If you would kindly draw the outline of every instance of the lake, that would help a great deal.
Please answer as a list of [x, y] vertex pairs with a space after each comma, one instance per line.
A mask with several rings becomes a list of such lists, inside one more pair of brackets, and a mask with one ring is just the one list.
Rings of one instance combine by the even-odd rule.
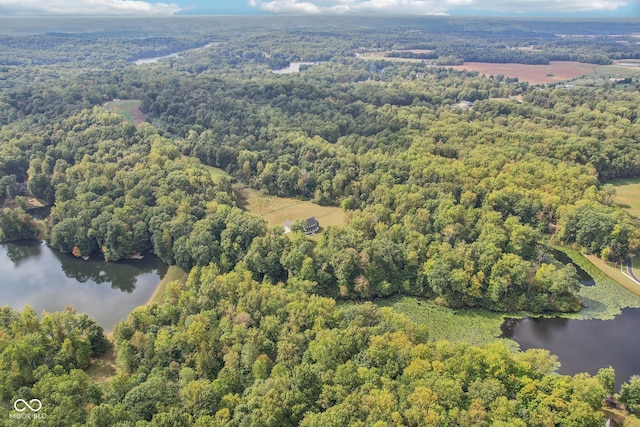
[[557, 355], [561, 364], [558, 373], [571, 375], [581, 372], [587, 372], [595, 376], [599, 368], [611, 366], [616, 370], [616, 389], [633, 375], [640, 375], [640, 343], [635, 334], [640, 326], [640, 308], [624, 308], [622, 313], [611, 320], [583, 320], [556, 318], [540, 318], [506, 319], [501, 328], [503, 333], [502, 337], [512, 339], [519, 343], [522, 350], [533, 348], [544, 348]]
[[168, 267], [155, 256], [148, 254], [141, 260], [128, 260], [110, 264], [97, 257], [93, 257], [86, 261], [57, 251], [42, 243], [36, 241], [0, 244], [0, 306], [7, 305], [20, 310], [26, 305], [30, 305], [38, 312], [45, 311], [49, 312], [62, 310], [68, 305], [75, 307], [77, 311], [86, 313], [100, 324], [106, 331], [110, 331], [117, 322], [126, 318], [135, 307], [146, 304], [165, 274]]
[[312, 65], [316, 63], [317, 62], [291, 62], [288, 67], [277, 69], [273, 69], [272, 72], [276, 74], [284, 74], [295, 73], [300, 71], [300, 67], [304, 65]]
[[162, 59], [175, 58], [183, 56], [186, 52], [192, 52], [206, 49], [212, 46], [219, 44], [221, 42], [212, 42], [203, 46], [196, 48], [186, 50], [172, 53], [167, 55], [155, 57], [143, 58], [134, 61], [134, 65], [139, 65], [155, 63]]

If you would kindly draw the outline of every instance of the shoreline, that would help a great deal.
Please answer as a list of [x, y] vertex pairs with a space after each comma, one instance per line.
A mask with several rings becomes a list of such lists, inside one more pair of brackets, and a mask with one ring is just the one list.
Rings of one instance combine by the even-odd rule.
[[184, 272], [180, 267], [174, 265], [170, 265], [165, 275], [156, 288], [153, 293], [148, 300], [144, 305], [147, 306], [154, 304], [159, 304], [161, 303], [167, 288], [168, 284], [176, 280], [180, 281], [184, 283], [189, 273]]

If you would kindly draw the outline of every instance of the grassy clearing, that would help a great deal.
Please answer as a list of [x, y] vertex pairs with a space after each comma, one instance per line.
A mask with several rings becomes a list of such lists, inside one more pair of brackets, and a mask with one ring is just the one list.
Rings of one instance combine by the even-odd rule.
[[[49, 205], [45, 201], [38, 199], [34, 197], [23, 197], [24, 204], [24, 208], [28, 211], [35, 209], [42, 208]], [[7, 198], [1, 206], [4, 207], [14, 209], [18, 208], [19, 206], [17, 199]]]
[[147, 305], [156, 304], [162, 303], [164, 295], [166, 289], [168, 284], [172, 282], [177, 280], [183, 283], [187, 280], [187, 273], [183, 271], [180, 267], [173, 265], [168, 268], [167, 272], [160, 283], [147, 303]]
[[98, 358], [92, 360], [89, 367], [86, 371], [87, 374], [93, 381], [101, 383], [107, 381], [116, 374], [116, 353], [113, 344], [113, 337], [111, 334], [107, 334], [107, 339], [110, 341], [111, 345], [103, 355]]
[[614, 199], [617, 204], [631, 214], [640, 218], [640, 179], [637, 178], [633, 179], [621, 179], [608, 182], [613, 185], [616, 191], [616, 195]]
[[321, 228], [334, 225], [341, 226], [345, 224], [346, 214], [341, 208], [333, 207], [321, 206], [311, 202], [290, 198], [272, 196], [263, 194], [259, 191], [247, 188], [241, 185], [235, 185], [234, 190], [239, 202], [240, 207], [250, 212], [263, 217], [266, 220], [269, 227], [278, 225], [282, 226], [287, 219], [294, 220], [315, 217], [320, 224]]
[[564, 247], [554, 247], [566, 253], [573, 262], [592, 276], [596, 283], [594, 286], [582, 286], [578, 294], [581, 299], [588, 305], [577, 314], [562, 316], [580, 319], [611, 319], [621, 313], [621, 309], [627, 307], [640, 308], [640, 296], [629, 289], [639, 288], [635, 283], [622, 274], [618, 268], [609, 265], [595, 256], [590, 255], [586, 257], [576, 250]]
[[[454, 310], [441, 306], [430, 300], [423, 300], [413, 297], [402, 297], [377, 301], [377, 305], [391, 307], [396, 311], [406, 315], [415, 322], [426, 326], [431, 340], [439, 340], [443, 339], [455, 342], [463, 341], [475, 345], [483, 345], [498, 339], [501, 334], [500, 327], [507, 315], [480, 309], [464, 309]], [[517, 342], [510, 340], [505, 340], [511, 348], [517, 348]], [[509, 317], [520, 317], [520, 315], [509, 314]]]
[[112, 111], [120, 114], [124, 116], [126, 120], [133, 124], [138, 125], [144, 121], [145, 116], [139, 109], [141, 102], [140, 100], [118, 100], [105, 103], [104, 107]]
[[229, 179], [231, 179], [231, 175], [228, 174], [225, 170], [212, 166], [204, 165], [203, 163], [203, 167], [208, 171], [212, 178], [214, 182], [218, 182], [219, 178], [225, 177]]

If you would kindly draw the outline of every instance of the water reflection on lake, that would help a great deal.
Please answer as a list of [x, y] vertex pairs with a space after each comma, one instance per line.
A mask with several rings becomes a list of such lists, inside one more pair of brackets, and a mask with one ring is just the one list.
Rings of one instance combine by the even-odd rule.
[[503, 337], [512, 339], [519, 343], [522, 350], [533, 348], [544, 348], [557, 355], [561, 365], [558, 373], [571, 375], [581, 372], [587, 372], [595, 376], [599, 368], [613, 366], [616, 372], [616, 387], [627, 381], [633, 375], [640, 375], [640, 342], [635, 335], [640, 326], [640, 309], [627, 308], [612, 320], [582, 320], [555, 318], [506, 319], [502, 327]]
[[108, 263], [98, 258], [93, 258], [86, 261], [58, 252], [39, 242], [21, 242], [0, 245], [0, 306], [8, 305], [20, 310], [29, 303], [38, 313], [44, 310], [49, 312], [62, 310], [68, 305], [74, 306], [78, 312], [85, 312], [107, 330], [111, 330], [118, 321], [127, 317], [133, 308], [146, 303], [168, 269], [158, 258], [147, 254], [143, 260], [131, 260], [115, 263]]
[[578, 265], [573, 262], [569, 256], [565, 253], [561, 251], [556, 249], [552, 249], [551, 254], [559, 261], [564, 264], [569, 264], [573, 265], [576, 270], [580, 283], [585, 286], [591, 286], [595, 285], [595, 280], [584, 270]]
[[300, 71], [301, 66], [306, 65], [312, 65], [316, 63], [317, 62], [291, 62], [289, 66], [284, 68], [277, 69], [273, 69], [272, 72], [276, 74], [286, 74], [295, 73]]

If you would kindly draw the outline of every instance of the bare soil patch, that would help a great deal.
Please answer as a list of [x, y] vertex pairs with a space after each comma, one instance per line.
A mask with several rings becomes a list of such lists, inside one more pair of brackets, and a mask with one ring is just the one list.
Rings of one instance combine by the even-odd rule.
[[526, 82], [533, 84], [540, 84], [553, 83], [572, 79], [592, 72], [602, 66], [594, 64], [588, 64], [569, 61], [553, 61], [546, 65], [536, 65], [509, 63], [494, 63], [468, 62], [462, 65], [449, 67], [461, 70], [472, 70], [487, 75], [497, 75], [501, 74], [512, 78], [517, 77], [519, 81]]

